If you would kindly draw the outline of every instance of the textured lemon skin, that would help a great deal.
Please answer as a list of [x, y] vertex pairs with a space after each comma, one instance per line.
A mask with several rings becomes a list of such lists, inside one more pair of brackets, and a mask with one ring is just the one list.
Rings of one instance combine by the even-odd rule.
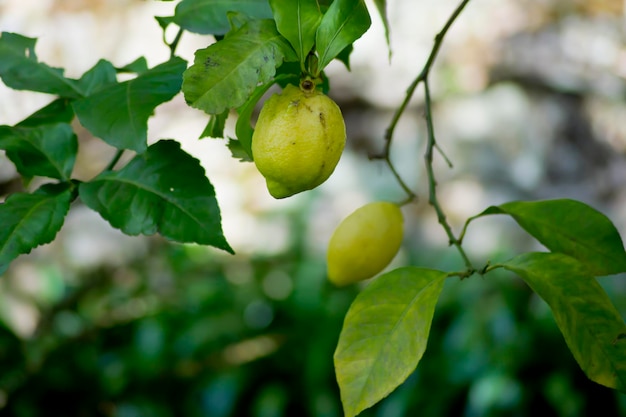
[[276, 94], [269, 98], [263, 106], [256, 125], [252, 140], [252, 154], [257, 168], [265, 178], [269, 192], [274, 198], [284, 198], [300, 192], [314, 188], [323, 183], [333, 172], [342, 154], [346, 139], [345, 123], [339, 108], [333, 100], [316, 90], [306, 93], [294, 85], [288, 85], [281, 94]]
[[395, 204], [388, 202], [373, 202], [359, 208], [343, 220], [335, 230], [329, 242], [327, 254], [328, 279], [336, 285], [341, 286], [350, 284], [373, 277], [387, 266], [396, 255], [401, 245], [403, 237], [403, 218], [400, 208]]

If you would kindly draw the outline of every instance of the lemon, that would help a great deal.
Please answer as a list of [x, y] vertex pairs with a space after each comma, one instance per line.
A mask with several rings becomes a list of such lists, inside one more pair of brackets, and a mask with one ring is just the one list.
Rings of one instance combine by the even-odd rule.
[[333, 172], [342, 154], [346, 139], [345, 124], [340, 109], [333, 100], [313, 88], [307, 91], [290, 84], [279, 94], [275, 94], [265, 102], [260, 112], [252, 139], [252, 152], [254, 161], [261, 174], [265, 177], [268, 190], [274, 198], [284, 198], [306, 190], [312, 189], [323, 183]]
[[367, 204], [359, 208], [343, 220], [335, 230], [328, 244], [327, 257], [328, 279], [333, 283], [340, 286], [349, 284], [373, 277], [387, 266], [397, 254], [403, 239], [403, 218], [400, 208], [394, 203], [380, 201]]

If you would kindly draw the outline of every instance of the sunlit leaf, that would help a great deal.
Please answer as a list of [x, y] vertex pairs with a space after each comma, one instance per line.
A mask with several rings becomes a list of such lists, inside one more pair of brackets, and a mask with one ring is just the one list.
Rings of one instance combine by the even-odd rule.
[[302, 63], [312, 49], [315, 42], [315, 35], [322, 18], [322, 14], [320, 10], [317, 0], [269, 0], [278, 30], [290, 43], [296, 52]]
[[384, 398], [403, 382], [414, 371], [426, 348], [435, 307], [447, 274], [440, 271], [414, 267], [403, 267], [382, 275], [377, 278], [358, 295], [347, 313], [334, 358], [337, 379], [346, 417], [352, 417]]
[[182, 0], [177, 6], [172, 20], [181, 27], [191, 32], [206, 34], [222, 35], [228, 32], [230, 28], [229, 22], [227, 16], [227, 12], [243, 12], [250, 17], [260, 19], [271, 18], [272, 14], [268, 0]]
[[82, 125], [93, 134], [118, 149], [129, 149], [138, 152], [145, 151], [147, 144], [147, 122], [157, 106], [173, 98], [180, 90], [182, 79], [182, 73], [186, 67], [186, 63], [183, 59], [176, 57], [169, 61], [157, 66], [133, 79], [112, 85], [74, 103], [73, 107]]
[[169, 239], [180, 242], [190, 242], [211, 245], [232, 253], [232, 250], [224, 238], [221, 226], [221, 217], [214, 190], [198, 160], [183, 151], [178, 143], [172, 140], [162, 140], [147, 148], [145, 153], [138, 155], [119, 171], [106, 171], [90, 181], [80, 185], [79, 194], [85, 204], [96, 211], [114, 227], [129, 235], [150, 235], [158, 233]]
[[0, 40], [0, 77], [6, 86], [19, 90], [28, 90], [57, 95], [62, 97], [75, 98], [81, 97], [83, 93], [76, 80], [66, 78], [63, 74], [63, 69], [51, 67], [43, 63], [38, 62], [35, 50], [36, 39], [25, 37], [18, 34], [3, 31]]
[[69, 180], [73, 169], [78, 147], [78, 141], [70, 125], [66, 123], [49, 124], [32, 127], [22, 127], [0, 126], [0, 149], [4, 149], [8, 158], [15, 164], [16, 168], [21, 175], [27, 177], [41, 176], [65, 180]]
[[502, 264], [506, 268], [516, 273], [542, 298], [548, 303], [569, 348], [581, 368], [590, 379], [602, 385], [622, 391], [626, 391], [626, 325], [604, 290], [579, 261], [566, 255], [551, 253], [530, 253], [522, 255]]
[[257, 86], [270, 80], [285, 57], [285, 52], [292, 49], [276, 29], [274, 22], [266, 19], [250, 21], [222, 40], [204, 49], [196, 51], [194, 64], [184, 73], [183, 90], [186, 100], [191, 106], [202, 110], [210, 114], [219, 114], [230, 108], [236, 108], [244, 104]]
[[317, 30], [316, 39], [316, 46], [319, 56], [319, 69], [321, 70], [345, 48], [351, 44], [365, 33], [371, 24], [370, 16], [363, 0], [334, 0], [324, 15], [320, 24]]
[[622, 240], [619, 233], [611, 221], [603, 214], [591, 207], [579, 201], [567, 199], [552, 200], [531, 202], [512, 202], [496, 206], [489, 207], [475, 218], [493, 214], [507, 214], [513, 217], [521, 227], [552, 251], [569, 255], [584, 263], [591, 273], [596, 276], [608, 275], [626, 272], [626, 254]]
[[16, 193], [9, 196], [4, 203], [0, 204], [0, 261], [0, 275], [6, 270], [10, 262], [19, 255], [28, 253], [37, 246], [51, 242], [63, 224], [65, 216], [69, 210], [72, 194], [69, 183], [44, 185], [33, 194], [21, 193]]

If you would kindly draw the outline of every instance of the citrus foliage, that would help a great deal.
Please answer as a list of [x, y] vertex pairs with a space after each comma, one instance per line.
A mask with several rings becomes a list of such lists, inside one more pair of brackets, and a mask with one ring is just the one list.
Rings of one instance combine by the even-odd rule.
[[434, 311], [446, 277], [446, 272], [413, 267], [403, 267], [382, 275], [358, 295], [348, 311], [334, 357], [338, 383], [341, 388], [342, 401], [346, 416], [353, 416], [376, 403], [390, 393], [412, 373], [425, 351]]

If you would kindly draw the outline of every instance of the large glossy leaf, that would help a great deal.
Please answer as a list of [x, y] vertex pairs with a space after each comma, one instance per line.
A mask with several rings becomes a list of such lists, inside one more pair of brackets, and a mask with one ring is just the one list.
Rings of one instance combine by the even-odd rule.
[[211, 114], [219, 114], [230, 108], [236, 108], [244, 104], [257, 86], [268, 82], [273, 76], [285, 57], [285, 52], [292, 49], [277, 30], [272, 19], [247, 21], [243, 26], [220, 41], [196, 52], [194, 63], [184, 74], [183, 89], [186, 101], [192, 106]]
[[367, 8], [363, 0], [334, 0], [324, 15], [316, 33], [316, 46], [319, 56], [319, 71], [323, 70], [325, 66], [343, 50], [364, 34], [370, 26], [371, 22]]
[[312, 49], [315, 42], [315, 35], [322, 18], [322, 14], [319, 6], [317, 0], [269, 0], [278, 30], [290, 43], [296, 52], [300, 61], [303, 62]]
[[171, 240], [211, 245], [233, 253], [222, 233], [220, 213], [214, 190], [198, 160], [183, 151], [178, 143], [172, 140], [161, 140], [148, 148], [144, 154], [138, 155], [119, 171], [106, 171], [90, 181], [80, 185], [79, 194], [84, 203], [96, 211], [113, 226], [130, 235], [150, 235], [158, 233]]
[[604, 290], [593, 276], [586, 271], [585, 265], [566, 255], [550, 253], [532, 253], [521, 255], [501, 265], [517, 274], [542, 298], [547, 302], [571, 352], [582, 369], [591, 380], [608, 387], [626, 391], [626, 325]]
[[440, 271], [413, 267], [403, 267], [382, 275], [377, 278], [358, 295], [347, 313], [334, 358], [337, 379], [346, 417], [352, 417], [384, 398], [403, 382], [413, 372], [425, 351], [435, 306], [443, 286], [446, 273]]
[[157, 66], [133, 79], [120, 83], [108, 86], [83, 99], [78, 100], [73, 103], [74, 110], [82, 125], [93, 134], [118, 149], [129, 149], [138, 152], [145, 151], [147, 144], [147, 122], [157, 106], [173, 98], [180, 90], [182, 79], [182, 74], [186, 67], [186, 63], [182, 58], [175, 57], [169, 61]]
[[65, 180], [69, 180], [73, 169], [78, 147], [78, 141], [70, 125], [66, 123], [59, 123], [48, 125], [42, 125], [34, 127], [6, 126], [0, 126], [0, 149], [4, 149], [8, 158], [15, 164], [16, 168], [21, 175], [27, 177], [41, 176]]
[[507, 214], [514, 218], [520, 226], [545, 246], [552, 251], [569, 255], [584, 263], [594, 276], [608, 275], [626, 272], [626, 254], [622, 240], [619, 233], [611, 221], [603, 214], [589, 206], [579, 201], [567, 199], [552, 200], [531, 202], [512, 202], [496, 206], [489, 207], [475, 218], [493, 214]]
[[82, 96], [82, 92], [76, 81], [65, 77], [62, 69], [51, 67], [43, 63], [38, 62], [35, 50], [36, 39], [25, 37], [16, 33], [3, 32], [0, 37], [0, 77], [8, 87], [19, 90], [28, 90], [57, 95], [64, 97], [75, 98]]
[[242, 12], [250, 17], [260, 19], [272, 17], [272, 12], [269, 5], [268, 0], [183, 0], [177, 6], [172, 20], [181, 27], [191, 32], [206, 34], [223, 35], [229, 31], [230, 27], [227, 15], [228, 12]]
[[70, 206], [72, 195], [69, 183], [45, 185], [34, 193], [16, 193], [9, 196], [4, 203], [0, 204], [0, 261], [0, 275], [8, 268], [9, 263], [19, 255], [28, 253], [37, 246], [51, 242], [59, 231]]

